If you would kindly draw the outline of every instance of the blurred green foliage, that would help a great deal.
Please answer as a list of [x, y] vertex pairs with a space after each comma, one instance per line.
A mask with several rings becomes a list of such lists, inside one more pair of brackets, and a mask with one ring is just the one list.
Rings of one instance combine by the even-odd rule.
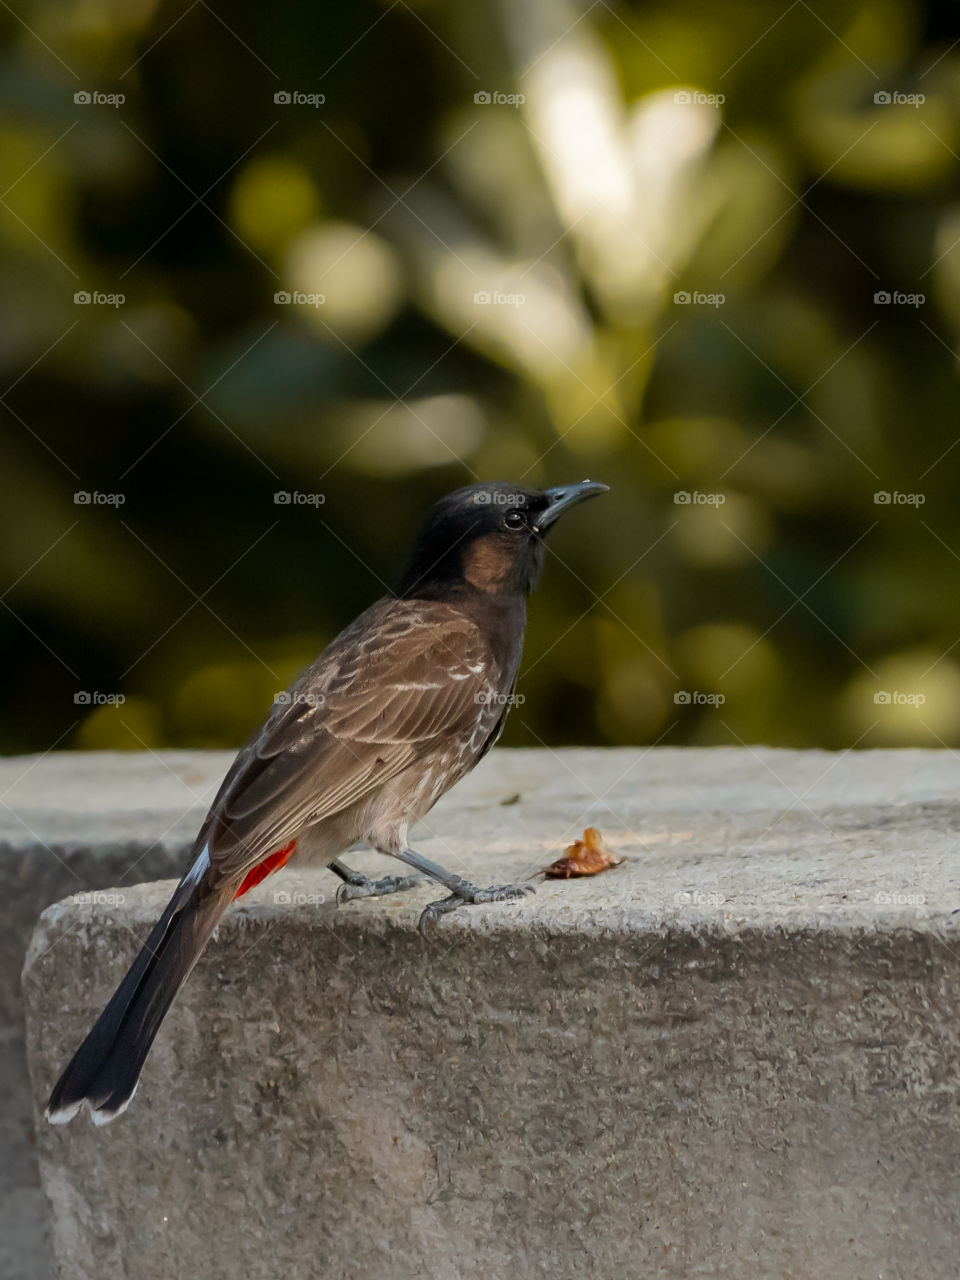
[[[521, 706], [507, 728], [508, 743], [753, 742], [819, 746], [960, 743], [960, 536], [957, 361], [960, 297], [960, 29], [955, 6], [872, 0], [650, 3], [297, 3], [230, 9], [208, 3], [41, 2], [19, 14], [3, 9], [0, 224], [4, 454], [2, 566], [5, 711], [0, 749], [238, 745], [293, 674], [393, 578], [425, 507], [442, 492], [480, 476], [551, 484], [591, 476], [614, 487], [559, 530], [531, 613]], [[323, 504], [275, 503], [277, 491], [323, 495]], [[122, 504], [74, 501], [75, 492], [122, 496]]]

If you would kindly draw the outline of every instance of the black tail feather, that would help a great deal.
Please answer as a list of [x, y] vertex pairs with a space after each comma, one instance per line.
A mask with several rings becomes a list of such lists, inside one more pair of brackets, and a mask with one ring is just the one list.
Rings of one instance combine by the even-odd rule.
[[66, 1123], [86, 1103], [96, 1124], [106, 1123], [122, 1112], [132, 1098], [144, 1063], [163, 1018], [200, 955], [225, 906], [218, 897], [184, 881], [179, 887], [117, 990], [56, 1084], [45, 1111], [51, 1123]]

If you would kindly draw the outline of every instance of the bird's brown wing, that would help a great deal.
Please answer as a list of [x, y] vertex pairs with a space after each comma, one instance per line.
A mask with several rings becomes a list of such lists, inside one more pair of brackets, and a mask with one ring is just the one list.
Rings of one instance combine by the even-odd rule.
[[222, 785], [198, 837], [199, 850], [206, 848], [217, 881], [242, 876], [270, 853], [289, 842], [306, 823], [318, 821], [353, 804], [374, 787], [384, 786], [429, 750], [440, 735], [470, 735], [497, 685], [498, 672], [477, 626], [450, 605], [436, 602], [384, 599], [367, 611], [339, 636], [297, 680], [239, 754]]

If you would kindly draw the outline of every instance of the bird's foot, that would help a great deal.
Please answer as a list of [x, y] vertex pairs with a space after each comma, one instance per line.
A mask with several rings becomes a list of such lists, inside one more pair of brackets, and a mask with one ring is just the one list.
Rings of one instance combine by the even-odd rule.
[[422, 875], [396, 876], [388, 876], [375, 880], [358, 872], [351, 871], [337, 890], [336, 901], [338, 906], [350, 901], [363, 898], [383, 896], [417, 887], [425, 881]]
[[439, 917], [464, 905], [490, 903], [522, 898], [536, 891], [534, 885], [522, 884], [494, 885], [484, 889], [479, 889], [465, 881], [461, 881], [456, 891], [448, 897], [429, 904], [421, 914], [418, 927], [423, 934], [428, 925], [436, 921]]

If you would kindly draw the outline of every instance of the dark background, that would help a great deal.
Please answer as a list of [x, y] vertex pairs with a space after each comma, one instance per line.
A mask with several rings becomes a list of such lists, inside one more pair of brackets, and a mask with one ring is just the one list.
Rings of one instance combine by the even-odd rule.
[[[480, 477], [553, 484], [589, 476], [613, 487], [559, 530], [531, 613], [526, 664], [508, 743], [764, 743], [808, 745], [960, 744], [960, 539], [957, 356], [960, 298], [960, 31], [956, 6], [881, 2], [608, 4], [290, 3], [257, 7], [113, 2], [4, 9], [0, 164], [3, 706], [0, 749], [238, 745], [289, 678], [394, 577], [425, 506], [447, 490]], [[323, 496], [315, 505], [275, 504], [280, 491]], [[325, 297], [317, 306], [273, 300], [294, 290]], [[121, 495], [123, 505], [75, 502], [75, 493]], [[122, 304], [75, 302], [82, 292], [124, 296]], [[322, 106], [273, 100], [292, 93], [325, 95]], [[125, 96], [122, 104], [74, 101], [77, 93]], [[525, 95], [525, 103], [475, 100], [476, 95]]]

